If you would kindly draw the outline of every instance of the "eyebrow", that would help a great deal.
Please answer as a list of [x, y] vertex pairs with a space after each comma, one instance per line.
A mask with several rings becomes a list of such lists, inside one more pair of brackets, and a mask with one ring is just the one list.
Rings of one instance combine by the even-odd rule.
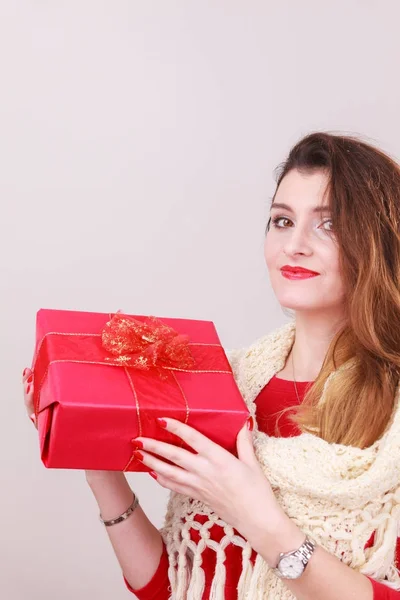
[[[271, 206], [271, 211], [273, 208], [277, 208], [285, 210], [293, 213], [294, 212], [292, 208], [288, 205], [283, 203], [273, 203]], [[322, 205], [321, 206], [317, 206], [312, 209], [312, 212], [315, 213], [327, 212], [331, 212], [331, 209], [328, 207], [330, 206]]]

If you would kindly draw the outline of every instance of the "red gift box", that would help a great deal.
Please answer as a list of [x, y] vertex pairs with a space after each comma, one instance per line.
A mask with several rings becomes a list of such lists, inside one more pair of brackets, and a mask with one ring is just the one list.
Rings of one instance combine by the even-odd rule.
[[185, 422], [231, 452], [236, 451], [236, 436], [250, 414], [234, 380], [231, 369], [212, 322], [193, 320], [165, 318], [158, 319], [141, 316], [111, 315], [96, 313], [50, 310], [40, 310], [37, 315], [37, 333], [34, 366], [34, 402], [40, 442], [41, 457], [46, 467], [53, 468], [147, 471], [146, 467], [132, 458], [132, 439], [139, 436], [152, 437], [178, 445], [183, 444], [180, 439], [159, 427], [156, 421], [156, 417], [171, 417]]

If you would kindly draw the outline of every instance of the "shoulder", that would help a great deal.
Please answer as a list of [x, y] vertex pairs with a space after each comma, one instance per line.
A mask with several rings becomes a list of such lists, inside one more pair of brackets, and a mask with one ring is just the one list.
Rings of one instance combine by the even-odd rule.
[[274, 371], [276, 372], [281, 369], [289, 352], [294, 339], [295, 327], [294, 322], [290, 322], [257, 339], [250, 345], [241, 349], [227, 350], [226, 354], [229, 361], [235, 378], [242, 392], [251, 385], [260, 379], [260, 386]]

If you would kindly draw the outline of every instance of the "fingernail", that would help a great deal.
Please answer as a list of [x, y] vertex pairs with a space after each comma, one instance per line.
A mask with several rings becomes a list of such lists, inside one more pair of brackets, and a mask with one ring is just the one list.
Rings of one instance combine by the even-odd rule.
[[28, 370], [28, 368], [25, 368], [23, 372], [23, 376], [24, 378]]
[[30, 420], [31, 420], [33, 424], [36, 424], [36, 418], [35, 413], [32, 413], [30, 416]]
[[165, 419], [161, 418], [158, 418], [156, 419], [159, 426], [163, 428], [167, 428], [167, 421]]
[[142, 461], [143, 461], [144, 457], [144, 455], [140, 452], [136, 450], [134, 450], [133, 453], [133, 455], [137, 460]]
[[134, 449], [143, 449], [144, 447], [143, 443], [139, 440], [134, 440], [136, 439], [132, 440], [132, 445]]
[[28, 385], [27, 388], [26, 393], [27, 395], [30, 394], [31, 389], [31, 385]]
[[150, 470], [149, 475], [152, 477], [156, 480], [158, 479], [158, 476], [156, 472], [155, 471], [151, 471]]
[[254, 421], [253, 417], [250, 416], [247, 421], [247, 426], [249, 431], [253, 431], [254, 427]]
[[27, 383], [32, 383], [33, 379], [33, 375], [30, 375], [27, 380]]

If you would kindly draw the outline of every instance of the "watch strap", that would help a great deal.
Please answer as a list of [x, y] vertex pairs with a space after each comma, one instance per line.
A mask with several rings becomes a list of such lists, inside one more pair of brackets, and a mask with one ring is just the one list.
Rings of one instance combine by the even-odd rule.
[[300, 559], [304, 566], [303, 572], [312, 556], [315, 550], [316, 544], [307, 536], [303, 543], [297, 550], [285, 553], [281, 553], [278, 562], [277, 567], [273, 569], [273, 573], [280, 578], [285, 578], [279, 568], [279, 565], [282, 559], [289, 556], [293, 556]]

